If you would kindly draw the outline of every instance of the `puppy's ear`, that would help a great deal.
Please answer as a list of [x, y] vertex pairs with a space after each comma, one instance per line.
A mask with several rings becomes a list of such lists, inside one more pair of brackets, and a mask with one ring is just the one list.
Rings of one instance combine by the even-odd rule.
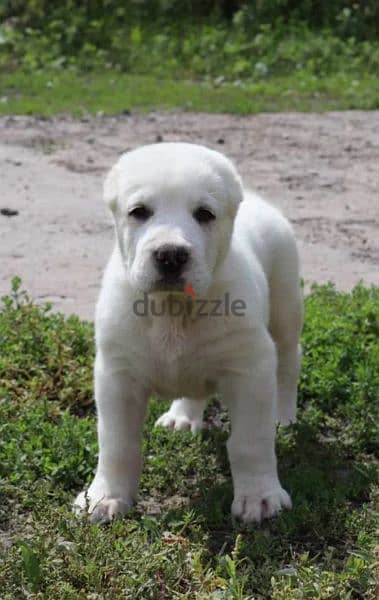
[[122, 229], [118, 215], [118, 210], [117, 212], [119, 189], [118, 185], [119, 179], [119, 172], [120, 170], [118, 162], [110, 170], [105, 179], [103, 186], [103, 199], [112, 212], [114, 222], [117, 241], [122, 257], [125, 257]]
[[232, 161], [222, 154], [212, 150], [215, 161], [216, 169], [224, 187], [228, 201], [228, 212], [231, 218], [234, 218], [237, 212], [239, 204], [243, 200], [244, 194], [242, 180], [237, 170]]
[[103, 198], [105, 202], [110, 209], [114, 213], [117, 207], [118, 191], [118, 186], [119, 166], [117, 162], [111, 169], [108, 173], [105, 179], [103, 186]]
[[244, 196], [242, 180], [240, 176], [234, 166], [233, 164], [231, 170], [230, 170], [227, 184], [230, 201], [230, 206], [231, 216], [234, 218], [237, 212], [239, 205], [242, 201]]

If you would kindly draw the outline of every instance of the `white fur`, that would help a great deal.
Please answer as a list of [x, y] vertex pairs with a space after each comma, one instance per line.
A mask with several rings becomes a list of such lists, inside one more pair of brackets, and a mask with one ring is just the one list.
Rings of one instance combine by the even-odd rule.
[[[280, 484], [277, 473], [275, 450], [275, 425], [277, 420], [284, 424], [295, 420], [297, 383], [300, 364], [299, 338], [303, 313], [297, 249], [291, 227], [280, 213], [251, 192], [243, 191], [240, 179], [232, 163], [219, 153], [197, 145], [173, 143], [147, 146], [123, 155], [107, 177], [103, 196], [114, 214], [117, 242], [105, 272], [96, 314], [96, 336], [95, 391], [98, 414], [99, 460], [95, 477], [87, 493], [81, 492], [75, 502], [77, 510], [89, 509], [93, 520], [106, 521], [126, 512], [136, 498], [141, 465], [140, 438], [148, 398], [152, 394], [174, 399], [171, 409], [156, 421], [158, 425], [195, 431], [201, 429], [203, 411], [210, 396], [218, 392], [231, 413], [231, 435], [227, 444], [234, 485], [233, 515], [246, 522], [259, 521], [291, 506], [290, 497]], [[137, 316], [132, 304], [145, 293], [160, 306], [170, 292], [156, 289], [157, 275], [151, 252], [168, 243], [185, 246], [192, 255], [184, 276], [199, 297], [211, 301], [229, 294], [232, 299], [242, 299], [246, 305], [245, 316]], [[192, 217], [196, 206], [206, 203], [217, 217], [208, 225], [201, 225]], [[145, 223], [137, 221], [127, 213], [137, 203], [145, 203], [155, 212]], [[186, 298], [181, 291], [173, 293], [179, 303]]]

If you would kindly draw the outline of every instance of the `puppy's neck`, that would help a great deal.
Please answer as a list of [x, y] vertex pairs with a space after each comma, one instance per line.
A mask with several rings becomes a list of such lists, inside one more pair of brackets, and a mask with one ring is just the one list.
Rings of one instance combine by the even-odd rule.
[[186, 296], [174, 296], [175, 302], [172, 302], [173, 298], [168, 295], [157, 295], [160, 297], [150, 298], [149, 308], [150, 312], [148, 319], [148, 332], [152, 345], [169, 360], [176, 358], [184, 352], [194, 324], [192, 319], [188, 312], [188, 306]]

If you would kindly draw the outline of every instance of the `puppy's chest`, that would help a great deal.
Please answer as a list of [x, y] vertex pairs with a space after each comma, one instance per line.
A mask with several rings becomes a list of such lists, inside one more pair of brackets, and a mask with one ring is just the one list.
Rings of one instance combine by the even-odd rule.
[[179, 321], [162, 322], [155, 323], [149, 334], [149, 338], [152, 382], [152, 386], [158, 394], [174, 396], [185, 395], [206, 396], [213, 392], [218, 369], [220, 365], [217, 349], [217, 343], [212, 343], [212, 339], [217, 335], [207, 323], [197, 326], [188, 327]]

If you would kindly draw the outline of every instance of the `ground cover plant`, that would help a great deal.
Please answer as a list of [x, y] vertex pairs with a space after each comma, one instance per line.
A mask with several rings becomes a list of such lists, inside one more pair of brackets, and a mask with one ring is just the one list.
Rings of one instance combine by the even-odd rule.
[[303, 337], [304, 361], [299, 396], [299, 423], [278, 432], [278, 454], [282, 481], [292, 495], [295, 509], [260, 527], [242, 528], [231, 522], [229, 513], [232, 491], [225, 449], [228, 417], [213, 404], [207, 411], [207, 429], [197, 436], [152, 428], [153, 422], [166, 405], [152, 399], [145, 428], [144, 441], [144, 466], [139, 502], [128, 517], [103, 528], [74, 518], [69, 505], [77, 490], [90, 480], [97, 459], [92, 380], [92, 366], [94, 351], [92, 324], [51, 312], [48, 306], [35, 306], [22, 291], [19, 279], [14, 280], [11, 294], [3, 299], [0, 321], [0, 581], [1, 599], [28, 598], [208, 598], [243, 599], [247, 598], [308, 599], [375, 598], [375, 573], [378, 557], [375, 552], [377, 481], [379, 362], [379, 289], [357, 286], [351, 294], [339, 293], [331, 286], [315, 287], [306, 300], [306, 317]]
[[358, 79], [342, 73], [319, 79], [306, 73], [297, 73], [292, 76], [263, 80], [237, 87], [229, 83], [216, 86], [209, 82], [176, 81], [147, 76], [113, 72], [94, 72], [85, 75], [66, 71], [56, 72], [43, 71], [31, 74], [20, 72], [9, 74], [0, 74], [0, 87], [7, 102], [0, 102], [0, 114], [22, 114], [53, 115], [59, 113], [69, 113], [79, 116], [89, 113], [102, 114], [128, 114], [132, 111], [167, 110], [175, 109], [200, 112], [246, 114], [261, 112], [294, 111], [319, 111], [357, 109], [369, 110], [378, 107], [379, 91], [379, 79], [363, 76]]
[[[367, 109], [379, 107], [378, 81], [379, 63], [379, 4], [373, 0], [343, 0], [293, 3], [289, 0], [266, 0], [259, 2], [248, 0], [223, 1], [177, 0], [99, 0], [83, 3], [67, 0], [58, 3], [45, 0], [4, 0], [0, 5], [0, 109], [1, 113], [36, 112], [43, 114], [65, 110], [118, 112], [125, 110], [160, 108], [177, 108], [208, 111], [253, 112], [264, 110], [315, 110], [355, 108]], [[202, 82], [200, 88], [192, 82]]]

